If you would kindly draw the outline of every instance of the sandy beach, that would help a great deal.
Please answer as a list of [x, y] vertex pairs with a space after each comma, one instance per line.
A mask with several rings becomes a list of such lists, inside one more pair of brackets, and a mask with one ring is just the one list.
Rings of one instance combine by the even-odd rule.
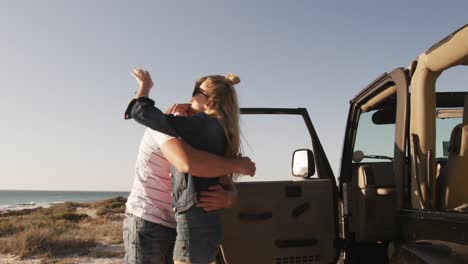
[[36, 258], [22, 259], [18, 257], [11, 255], [0, 255], [0, 264], [36, 264], [49, 263], [66, 264], [79, 263], [102, 264], [117, 264], [124, 263], [123, 258], [99, 258], [79, 256], [75, 257], [59, 258], [54, 259], [49, 262], [42, 258]]
[[29, 264], [36, 263], [97, 263], [103, 264], [118, 263], [124, 263], [123, 258], [124, 252], [122, 236], [122, 224], [125, 208], [125, 198], [118, 197], [110, 199], [88, 203], [65, 202], [61, 204], [57, 204], [44, 208], [37, 208], [0, 212], [0, 264], [9, 263]]

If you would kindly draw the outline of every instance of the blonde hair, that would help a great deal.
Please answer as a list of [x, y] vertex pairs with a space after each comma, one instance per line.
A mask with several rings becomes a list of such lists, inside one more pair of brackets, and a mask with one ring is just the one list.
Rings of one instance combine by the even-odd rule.
[[[205, 76], [196, 81], [196, 88], [200, 86], [203, 82], [210, 98], [208, 99], [214, 101], [214, 108], [210, 111], [207, 114], [219, 120], [224, 130], [227, 141], [227, 145], [224, 157], [234, 158], [238, 156], [241, 152], [239, 118], [240, 120], [240, 112], [238, 102], [237, 94], [234, 86], [240, 82], [240, 78], [234, 74], [230, 73], [225, 76], [215, 75]], [[230, 184], [237, 179], [239, 175], [235, 174], [231, 174], [221, 178], [221, 183], [226, 185]]]

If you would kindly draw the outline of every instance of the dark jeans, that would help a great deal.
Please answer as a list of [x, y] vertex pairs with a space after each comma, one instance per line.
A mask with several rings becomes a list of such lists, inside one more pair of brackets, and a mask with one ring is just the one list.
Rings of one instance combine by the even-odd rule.
[[147, 221], [128, 212], [126, 212], [123, 224], [123, 235], [125, 250], [125, 263], [130, 264], [145, 264], [149, 263], [166, 264], [173, 264], [173, 253], [176, 235], [176, 230], [165, 226]]

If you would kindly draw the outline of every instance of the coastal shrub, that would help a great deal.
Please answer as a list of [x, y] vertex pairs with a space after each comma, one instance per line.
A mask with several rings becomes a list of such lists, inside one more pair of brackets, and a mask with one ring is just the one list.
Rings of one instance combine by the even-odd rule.
[[48, 228], [36, 228], [32, 227], [16, 235], [0, 240], [0, 253], [8, 253], [24, 257], [46, 253], [52, 256], [60, 256], [72, 253], [87, 254], [91, 248], [92, 248], [97, 244], [92, 236], [93, 235], [84, 236], [80, 236], [73, 232], [69, 233], [59, 233], [56, 229]]
[[112, 203], [108, 206], [113, 209], [115, 208], [119, 208], [125, 206], [125, 204], [121, 202], [116, 202]]
[[61, 236], [56, 239], [50, 240], [48, 243], [48, 249], [47, 253], [52, 256], [64, 256], [74, 254], [85, 255], [89, 253], [97, 244], [94, 238], [90, 237], [77, 237], [66, 234]]
[[120, 196], [118, 196], [110, 200], [113, 200], [115, 202], [126, 203], [127, 199], [127, 198]]
[[124, 213], [126, 208], [126, 207], [125, 203], [121, 204], [120, 206], [116, 207], [113, 208], [113, 212], [116, 213]]
[[64, 213], [58, 216], [57, 215], [57, 219], [61, 219], [73, 222], [78, 222], [82, 220], [84, 220], [91, 219], [89, 218], [91, 217], [86, 214], [82, 214], [68, 213]]
[[[97, 209], [96, 212], [97, 215], [102, 216], [106, 215], [106, 216], [110, 215], [113, 216], [116, 214], [123, 214], [125, 211], [125, 206], [121, 206], [112, 208], [111, 206], [105, 206], [107, 207], [102, 207]], [[114, 220], [118, 220], [120, 218], [118, 217]], [[109, 220], [111, 220], [110, 218]]]
[[110, 208], [104, 207], [100, 207], [102, 208], [97, 209], [96, 214], [99, 215], [104, 215], [112, 211]]
[[10, 236], [15, 234], [24, 230], [25, 228], [23, 225], [19, 224], [15, 221], [12, 221], [11, 219], [2, 219], [0, 222], [0, 237], [6, 236]]
[[9, 237], [8, 239], [4, 240], [2, 244], [0, 244], [0, 250], [4, 253], [9, 253], [14, 252], [21, 257], [40, 252], [47, 252], [47, 247], [46, 242], [55, 236], [53, 230], [32, 228], [20, 233], [13, 237]]
[[64, 202], [66, 203], [57, 204], [52, 206], [48, 208], [51, 213], [58, 213], [71, 212], [75, 212], [77, 207], [79, 207], [80, 206], [75, 206], [75, 204], [71, 202]]
[[31, 219], [33, 218], [23, 220], [22, 225], [26, 227], [26, 228], [47, 229], [54, 230], [54, 232], [58, 234], [62, 233], [67, 232], [70, 230], [76, 229], [76, 225], [65, 220], [50, 216], [51, 217], [47, 217], [36, 219]]
[[96, 248], [91, 250], [89, 255], [90, 257], [99, 258], [116, 258], [123, 257], [125, 254], [123, 247], [116, 249], [99, 249], [98, 247]]
[[47, 208], [41, 208], [38, 210], [33, 212], [34, 215], [41, 218], [48, 217], [55, 218], [60, 215], [67, 213], [73, 213], [77, 210], [76, 209], [75, 207], [62, 204], [57, 204]]
[[[103, 220], [99, 221], [95, 221], [96, 225], [103, 222], [106, 224], [101, 224], [99, 229], [94, 229], [93, 231], [95, 236], [105, 238], [105, 242], [116, 244], [123, 243], [122, 228], [122, 221], [110, 221]], [[89, 227], [92, 228], [92, 226]]]
[[26, 232], [21, 235], [23, 236], [18, 237], [17, 240], [23, 250], [22, 256], [25, 256], [33, 254], [38, 253], [50, 252], [53, 248], [54, 241], [55, 241], [60, 237], [60, 233], [55, 229], [48, 229], [45, 228], [41, 229], [31, 229]]
[[116, 212], [114, 210], [112, 214], [108, 214], [103, 217], [105, 217], [107, 221], [113, 221], [122, 222], [125, 216], [124, 216], [123, 212]]
[[119, 196], [117, 197], [100, 201], [98, 201], [90, 205], [91, 207], [96, 208], [104, 207], [108, 207], [111, 205], [117, 207], [121, 206], [125, 206], [126, 201], [127, 199], [123, 197]]
[[74, 202], [72, 201], [67, 201], [63, 203], [62, 202], [62, 206], [66, 207], [67, 208], [72, 208], [85, 207], [89, 207], [89, 204], [85, 203]]
[[[86, 204], [69, 202], [35, 210], [22, 212], [7, 216], [0, 216], [0, 254], [10, 254], [21, 257], [42, 256], [47, 263], [56, 263], [57, 258], [72, 256], [117, 257], [123, 256], [121, 250], [111, 250], [107, 246], [96, 249], [96, 245], [110, 245], [120, 247], [122, 243], [122, 223], [125, 198], [116, 198]], [[77, 213], [77, 208], [86, 207], [85, 214]]]
[[3, 218], [11, 216], [16, 216], [27, 215], [31, 214], [31, 212], [37, 211], [41, 209], [42, 208], [34, 208], [32, 209], [24, 209], [17, 211], [12, 211], [4, 212], [0, 213], [0, 218], [4, 217]]

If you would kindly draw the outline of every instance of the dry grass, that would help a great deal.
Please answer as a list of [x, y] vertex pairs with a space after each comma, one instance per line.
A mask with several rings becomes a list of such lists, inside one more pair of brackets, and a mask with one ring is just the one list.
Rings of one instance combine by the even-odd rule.
[[[125, 208], [125, 198], [117, 197], [116, 198], [90, 203], [67, 202], [50, 207], [0, 214], [0, 254], [10, 254], [21, 257], [42, 256], [49, 261], [57, 257], [75, 256], [108, 257], [119, 257], [123, 255], [122, 249], [110, 251], [101, 245], [122, 244], [122, 221]], [[81, 208], [80, 212], [87, 211], [91, 214], [77, 213], [77, 208]]]

